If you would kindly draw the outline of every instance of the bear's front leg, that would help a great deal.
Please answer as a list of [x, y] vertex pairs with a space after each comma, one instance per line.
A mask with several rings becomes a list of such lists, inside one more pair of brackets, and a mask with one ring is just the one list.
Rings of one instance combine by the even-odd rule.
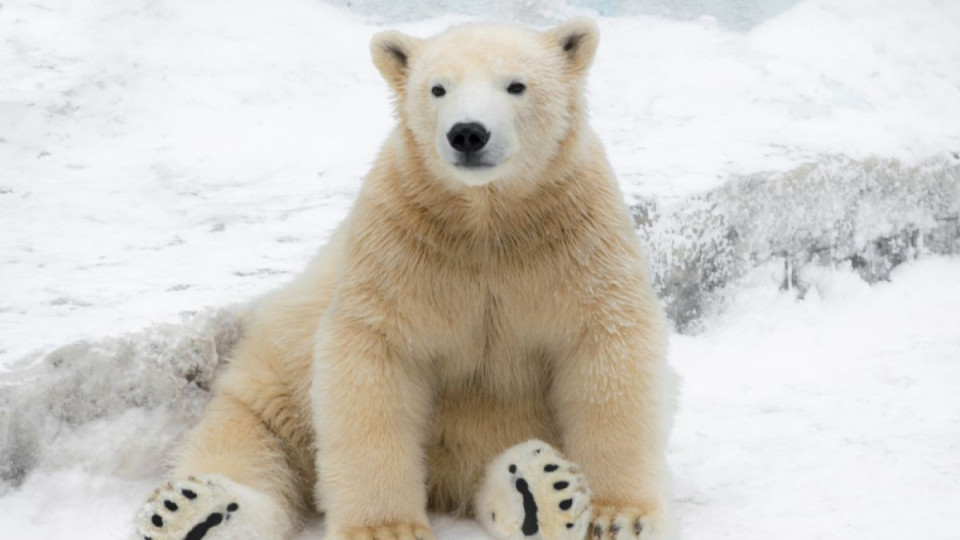
[[317, 500], [327, 515], [328, 540], [433, 540], [426, 514], [425, 461], [423, 448], [431, 401], [429, 380], [383, 329], [349, 318], [349, 322], [333, 320], [320, 331], [316, 348], [312, 394], [314, 419], [318, 446], [318, 479]]
[[581, 466], [593, 496], [593, 516], [587, 538], [601, 540], [665, 540], [673, 537], [672, 519], [667, 498], [667, 477], [665, 454], [670, 399], [667, 393], [664, 334], [654, 311], [649, 319], [611, 310], [592, 320], [595, 324], [580, 334], [581, 339], [568, 357], [558, 359], [551, 396], [566, 455]]

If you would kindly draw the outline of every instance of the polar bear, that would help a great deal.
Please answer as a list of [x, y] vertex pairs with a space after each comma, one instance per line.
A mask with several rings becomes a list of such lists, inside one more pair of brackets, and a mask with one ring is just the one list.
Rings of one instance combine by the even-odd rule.
[[398, 120], [365, 181], [350, 214], [302, 276], [259, 301], [249, 315], [245, 333], [200, 423], [186, 436], [169, 481], [155, 492], [136, 519], [140, 536], [152, 539], [283, 539], [295, 534], [302, 516], [311, 508], [326, 513], [327, 537], [334, 540], [431, 540], [427, 509], [474, 516], [497, 538], [583, 539], [594, 538], [660, 540], [672, 537], [665, 457], [669, 402], [664, 316], [651, 287], [640, 246], [600, 142], [588, 125], [583, 85], [598, 43], [598, 28], [588, 19], [575, 19], [543, 32], [508, 25], [466, 24], [422, 40], [392, 30], [375, 35], [371, 44], [373, 61], [394, 92]]

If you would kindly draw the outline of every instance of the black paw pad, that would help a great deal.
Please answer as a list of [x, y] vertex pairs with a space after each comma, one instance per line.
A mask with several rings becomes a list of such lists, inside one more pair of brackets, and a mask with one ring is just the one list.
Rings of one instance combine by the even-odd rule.
[[559, 504], [559, 508], [562, 510], [568, 510], [572, 507], [573, 501], [572, 499], [564, 499], [566, 500], [562, 500]]
[[517, 469], [516, 465], [515, 464], [511, 464], [508, 469], [511, 474], [516, 473]]
[[525, 479], [520, 478], [516, 480], [515, 487], [522, 497], [524, 510], [524, 519], [521, 530], [525, 536], [532, 536], [538, 533], [539, 529], [539, 525], [537, 516], [538, 508], [535, 500], [529, 489], [529, 486]]
[[210, 529], [220, 524], [223, 520], [223, 515], [219, 513], [212, 513], [205, 521], [194, 526], [186, 536], [184, 540], [199, 540], [203, 538]]
[[544, 467], [544, 471], [547, 472], [553, 472], [557, 470], [558, 470], [559, 466], [556, 464], [549, 464]]
[[190, 500], [197, 498], [197, 494], [194, 492], [188, 489], [183, 489], [181, 492], [183, 496]]
[[178, 510], [178, 506], [174, 503], [172, 501], [166, 500], [164, 502], [164, 507], [170, 511], [172, 512], [176, 512]]
[[238, 510], [239, 506], [238, 504], [234, 502], [235, 503], [230, 503], [227, 507], [228, 512], [233, 512], [237, 510]]
[[554, 489], [559, 491], [560, 490], [566, 489], [569, 485], [569, 483], [565, 481], [561, 481], [553, 484]]
[[152, 522], [154, 526], [159, 527], [157, 528], [163, 527], [163, 521], [160, 515], [154, 514], [151, 519], [151, 523]]
[[574, 527], [574, 523], [567, 523], [566, 526], [567, 529], [572, 529]]

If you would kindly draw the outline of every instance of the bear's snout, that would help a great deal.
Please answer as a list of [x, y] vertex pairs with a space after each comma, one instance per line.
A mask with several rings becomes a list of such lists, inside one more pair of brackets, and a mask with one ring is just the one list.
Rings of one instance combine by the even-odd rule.
[[491, 134], [482, 124], [475, 122], [457, 123], [451, 128], [447, 134], [447, 139], [451, 147], [460, 152], [469, 153], [478, 151], [484, 147], [488, 141]]

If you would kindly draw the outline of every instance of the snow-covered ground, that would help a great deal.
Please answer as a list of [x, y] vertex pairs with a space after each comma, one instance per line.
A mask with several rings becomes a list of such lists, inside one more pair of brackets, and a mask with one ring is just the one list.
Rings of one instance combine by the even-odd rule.
[[[738, 287], [735, 307], [700, 336], [673, 336], [671, 360], [683, 379], [682, 396], [669, 455], [675, 478], [676, 507], [684, 538], [776, 539], [955, 540], [960, 526], [960, 394], [960, 331], [955, 313], [960, 301], [960, 258], [930, 258], [899, 267], [889, 283], [868, 286], [848, 270], [820, 271], [808, 277], [814, 284], [801, 301], [792, 291], [779, 291], [779, 268], [760, 268]], [[156, 481], [156, 466], [142, 463], [157, 454], [146, 444], [166, 440], [140, 413], [133, 412], [88, 428], [80, 449], [69, 446], [76, 436], [64, 434], [64, 460], [31, 473], [21, 487], [0, 498], [0, 527], [8, 538], [127, 539], [131, 516]], [[488, 539], [476, 524], [435, 515], [434, 524], [442, 539]], [[318, 538], [323, 524], [315, 519], [298, 539]], [[90, 455], [100, 447], [105, 463], [95, 463]]]
[[[236, 334], [231, 312], [217, 309], [251, 299], [298, 272], [346, 211], [391, 121], [388, 92], [368, 59], [367, 40], [380, 26], [316, 0], [205, 0], [102, 0], [95, 2], [40, 0], [0, 4], [0, 536], [20, 538], [127, 538], [131, 513], [161, 474], [160, 455], [197, 415], [221, 350]], [[866, 285], [849, 266], [792, 268], [803, 287], [785, 290], [783, 262], [761, 263], [715, 293], [725, 308], [702, 321], [700, 334], [674, 336], [671, 360], [684, 382], [671, 452], [678, 514], [686, 538], [771, 538], [956, 539], [960, 520], [960, 316], [960, 258], [928, 256], [893, 269], [889, 281]], [[746, 31], [733, 31], [710, 17], [685, 22], [650, 16], [600, 18], [601, 44], [589, 88], [595, 127], [604, 140], [629, 202], [657, 200], [661, 213], [742, 176], [785, 172], [838, 155], [851, 160], [887, 159], [908, 168], [935, 159], [951, 164], [960, 148], [960, 3], [929, 1], [807, 0]], [[441, 538], [485, 538], [472, 523], [436, 517]], [[464, 18], [447, 16], [400, 25], [404, 31], [426, 36]], [[945, 207], [960, 209], [960, 192]]]

